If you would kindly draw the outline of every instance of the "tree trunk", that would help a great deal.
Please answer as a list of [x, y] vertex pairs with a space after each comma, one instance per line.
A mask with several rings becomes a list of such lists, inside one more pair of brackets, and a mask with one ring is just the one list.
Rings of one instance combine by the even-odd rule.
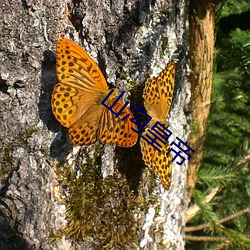
[[191, 86], [192, 97], [190, 103], [190, 109], [192, 121], [192, 132], [189, 137], [190, 146], [197, 152], [192, 157], [189, 162], [187, 185], [189, 191], [188, 196], [188, 204], [192, 195], [191, 190], [195, 187], [196, 181], [196, 177], [200, 167], [200, 163], [202, 159], [202, 151], [204, 142], [206, 125], [210, 110], [212, 87], [213, 70], [214, 50], [214, 32], [215, 10], [216, 4], [220, 1], [206, 0], [198, 3], [196, 0], [191, 0], [189, 8], [189, 20], [190, 34], [189, 38], [190, 50], [190, 56], [191, 72], [189, 79]]
[[184, 241], [187, 160], [183, 165], [173, 165], [172, 183], [169, 192], [163, 189], [158, 178], [142, 163], [139, 142], [134, 147], [127, 149], [104, 145], [98, 143], [89, 147], [73, 148], [67, 137], [67, 131], [58, 124], [51, 111], [51, 93], [57, 81], [55, 65], [55, 44], [62, 34], [81, 45], [98, 63], [108, 83], [126, 91], [131, 106], [135, 106], [136, 101], [143, 107], [142, 93], [147, 76], [157, 75], [172, 57], [176, 63], [176, 82], [173, 103], [169, 118], [170, 130], [185, 142], [187, 138], [188, 125], [184, 111], [188, 105], [190, 88], [187, 82], [187, 54], [188, 46], [186, 26], [187, 4], [184, 0], [172, 1], [133, 1], [61, 1], [1, 0], [0, 13], [0, 56], [1, 60], [0, 71], [0, 145], [1, 149], [0, 162], [1, 196], [0, 249], [104, 249], [184, 249]]

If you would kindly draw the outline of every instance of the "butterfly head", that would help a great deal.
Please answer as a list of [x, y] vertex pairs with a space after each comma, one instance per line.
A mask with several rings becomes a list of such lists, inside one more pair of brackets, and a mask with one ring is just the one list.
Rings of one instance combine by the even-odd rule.
[[[111, 89], [101, 92], [100, 93], [100, 97], [99, 99], [100, 103], [106, 98], [108, 98], [104, 101], [108, 103], [109, 103], [115, 98], [118, 96], [118, 90], [119, 89], [116, 88], [112, 89], [110, 90]], [[113, 90], [112, 94], [111, 92]]]
[[169, 123], [167, 122], [166, 118], [162, 117], [160, 118], [158, 117], [153, 113], [149, 111], [148, 114], [151, 118], [152, 116], [152, 118], [149, 123], [147, 127], [150, 128], [151, 128], [156, 124], [154, 123], [158, 122], [163, 125], [165, 125], [163, 126], [167, 128], [169, 127]]
[[115, 98], [118, 96], [118, 89], [117, 88], [113, 88], [114, 90], [112, 94], [112, 97]]

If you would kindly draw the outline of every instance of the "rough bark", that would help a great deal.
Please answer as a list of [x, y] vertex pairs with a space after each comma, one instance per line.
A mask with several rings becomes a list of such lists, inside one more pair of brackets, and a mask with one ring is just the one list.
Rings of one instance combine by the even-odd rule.
[[[50, 103], [52, 90], [57, 81], [55, 66], [55, 43], [62, 33], [83, 46], [98, 63], [109, 83], [127, 92], [133, 106], [137, 100], [142, 106], [141, 95], [146, 77], [157, 74], [162, 70], [171, 56], [176, 62], [176, 80], [175, 95], [169, 119], [171, 125], [170, 130], [185, 141], [187, 137], [188, 127], [184, 111], [187, 107], [190, 91], [187, 82], [187, 39], [185, 26], [187, 10], [185, 1], [121, 1], [64, 1], [0, 0], [0, 15], [0, 56], [1, 60], [0, 71], [0, 141], [1, 153], [0, 160], [1, 168], [0, 177], [1, 181], [0, 226], [0, 249], [101, 249], [109, 244], [110, 248], [121, 249], [184, 249], [184, 240], [187, 161], [182, 166], [174, 165], [172, 183], [170, 191], [162, 190], [158, 178], [142, 164], [139, 143], [131, 149], [123, 149], [99, 144], [89, 147], [73, 148], [67, 137], [67, 131], [61, 127], [52, 114]], [[132, 215], [128, 224], [121, 228], [117, 219], [103, 215], [107, 221], [103, 220], [96, 232], [81, 240], [64, 236], [54, 243], [48, 240], [52, 232], [62, 232], [62, 227], [66, 225], [65, 209], [73, 201], [68, 198], [73, 190], [62, 176], [69, 172], [78, 173], [80, 164], [86, 164], [90, 167], [87, 173], [91, 176], [93, 170], [102, 170], [96, 183], [114, 184], [102, 189], [110, 191], [109, 197], [99, 198], [96, 193], [91, 193], [95, 202], [103, 199], [105, 203], [97, 203], [110, 212], [109, 206], [119, 206], [124, 203], [124, 211], [118, 211], [115, 215], [125, 214]], [[106, 227], [111, 229], [112, 237], [104, 242], [97, 235]], [[96, 226], [103, 218], [90, 218]], [[120, 235], [114, 234], [120, 230], [126, 230], [131, 227], [131, 231], [125, 231]], [[62, 191], [65, 186], [69, 188], [66, 192]], [[120, 75], [125, 75], [126, 81]], [[103, 177], [108, 176], [103, 182]], [[84, 213], [92, 212], [84, 210]]]
[[[205, 0], [207, 1], [198, 2], [195, 0], [191, 0], [189, 8], [189, 23], [190, 33], [189, 37], [190, 53], [190, 59], [191, 71], [189, 79], [191, 86], [192, 97], [190, 103], [190, 110], [192, 122], [192, 132], [189, 137], [190, 146], [197, 152], [192, 157], [189, 162], [187, 185], [189, 191], [191, 191], [195, 186], [197, 177], [196, 177], [200, 167], [200, 163], [202, 159], [202, 151], [204, 142], [206, 125], [209, 114], [211, 101], [213, 71], [214, 49], [214, 33], [215, 9], [217, 1]], [[188, 197], [189, 202], [192, 194], [189, 192]]]

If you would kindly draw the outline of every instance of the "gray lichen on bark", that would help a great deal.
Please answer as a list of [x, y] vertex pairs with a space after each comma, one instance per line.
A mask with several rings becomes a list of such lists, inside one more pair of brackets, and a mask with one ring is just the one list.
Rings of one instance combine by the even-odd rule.
[[[189, 100], [189, 87], [186, 80], [187, 70], [186, 2], [182, 0], [176, 1], [137, 1], [133, 0], [125, 1], [30, 1], [13, 1], [2, 0], [0, 8], [0, 62], [0, 100], [1, 104], [0, 115], [1, 180], [0, 227], [0, 249], [84, 249], [99, 249], [92, 235], [92, 241], [72, 243], [72, 240], [64, 237], [55, 244], [48, 241], [51, 231], [60, 230], [65, 224], [65, 206], [56, 195], [58, 185], [55, 167], [59, 162], [68, 163], [73, 171], [78, 172], [78, 163], [91, 162], [101, 169], [108, 182], [109, 174], [114, 174], [114, 179], [126, 183], [120, 176], [126, 175], [129, 188], [144, 197], [155, 201], [147, 203], [147, 209], [139, 213], [134, 207], [138, 217], [139, 231], [134, 237], [138, 247], [142, 249], [184, 249], [186, 163], [182, 166], [174, 165], [172, 183], [169, 191], [163, 190], [158, 179], [142, 164], [139, 145], [129, 149], [115, 149], [115, 147], [97, 144], [88, 148], [73, 149], [67, 137], [67, 130], [62, 128], [52, 115], [50, 101], [53, 88], [57, 81], [55, 67], [55, 45], [58, 38], [63, 34], [80, 44], [98, 63], [110, 86], [117, 86], [121, 91], [125, 90], [132, 106], [137, 101], [142, 105], [142, 92], [145, 79], [160, 72], [164, 68], [170, 57], [175, 60], [177, 69], [175, 95], [169, 119], [172, 131], [184, 140], [187, 138], [188, 126], [184, 112]], [[114, 192], [119, 192], [121, 186], [117, 185]], [[126, 190], [120, 195], [131, 193]]]

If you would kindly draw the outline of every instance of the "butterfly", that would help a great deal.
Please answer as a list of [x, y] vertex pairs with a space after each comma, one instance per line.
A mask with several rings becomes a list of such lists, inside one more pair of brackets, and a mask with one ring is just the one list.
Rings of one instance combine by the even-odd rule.
[[[150, 136], [149, 130], [153, 127], [156, 122], [158, 122], [168, 128], [168, 124], [166, 118], [169, 112], [172, 100], [174, 88], [175, 74], [175, 65], [173, 61], [170, 61], [167, 65], [165, 69], [160, 73], [158, 77], [149, 78], [145, 83], [145, 87], [143, 92], [144, 104], [148, 114], [153, 119], [151, 119], [142, 135], [144, 138], [148, 133]], [[168, 190], [170, 186], [171, 180], [172, 167], [171, 156], [167, 154], [170, 149], [170, 146], [168, 140], [165, 144], [158, 140], [156, 141], [163, 147], [159, 148], [162, 151], [160, 152], [154, 147], [141, 137], [140, 143], [141, 147], [142, 157], [144, 161], [147, 166], [153, 168], [160, 178], [162, 184], [164, 188]]]
[[[74, 145], [91, 145], [98, 141], [107, 144], [113, 144], [122, 147], [130, 147], [137, 143], [138, 138], [138, 134], [131, 129], [137, 130], [137, 126], [128, 118], [122, 121], [122, 118], [128, 115], [132, 118], [134, 117], [127, 106], [118, 117], [101, 103], [109, 93], [110, 89], [108, 88], [107, 83], [100, 69], [90, 56], [82, 48], [72, 41], [65, 38], [60, 38], [57, 43], [56, 51], [57, 57], [56, 71], [57, 69], [58, 82], [54, 88], [51, 101], [52, 111], [59, 122], [68, 129], [69, 136]], [[119, 99], [115, 104], [116, 99], [115, 96], [119, 93], [117, 88], [104, 103], [109, 107], [114, 103], [113, 112], [118, 113], [124, 105]]]

